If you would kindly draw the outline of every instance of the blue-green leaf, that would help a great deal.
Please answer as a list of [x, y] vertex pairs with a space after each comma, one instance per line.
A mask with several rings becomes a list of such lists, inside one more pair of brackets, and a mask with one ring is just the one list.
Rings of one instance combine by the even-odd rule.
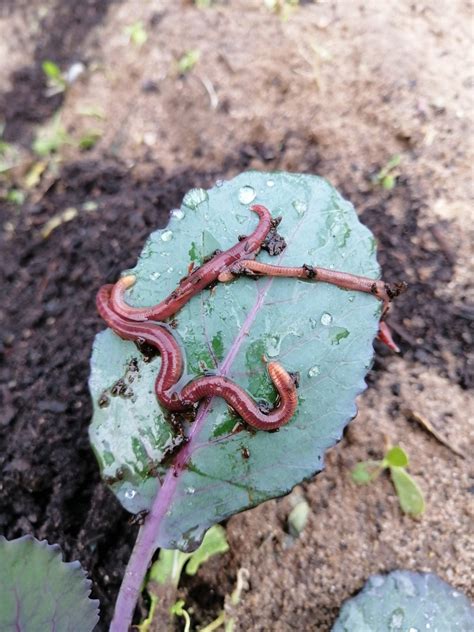
[[61, 553], [58, 545], [50, 545], [45, 541], [39, 541], [30, 536], [26, 536], [10, 541], [0, 536], [0, 631], [11, 632], [21, 630], [26, 632], [55, 630], [60, 631], [91, 632], [98, 621], [98, 601], [89, 599], [91, 583], [78, 562], [64, 563], [61, 559]]
[[387, 575], [376, 575], [371, 577], [358, 595], [344, 603], [332, 632], [468, 632], [474, 630], [474, 610], [467, 597], [433, 574], [396, 570]]
[[[287, 370], [300, 373], [299, 406], [293, 419], [276, 433], [243, 431], [232, 433], [237, 419], [221, 398], [201, 405], [193, 425], [184, 424], [189, 439], [183, 447], [154, 396], [154, 381], [160, 366], [160, 357], [146, 363], [133, 343], [124, 341], [109, 330], [98, 335], [94, 343], [90, 388], [94, 404], [94, 418], [89, 432], [105, 479], [124, 506], [133, 513], [150, 508], [157, 493], [158, 513], [163, 513], [155, 543], [164, 548], [194, 549], [208, 527], [228, 516], [290, 491], [294, 485], [322, 470], [324, 451], [340, 439], [344, 426], [356, 413], [355, 398], [365, 387], [364, 377], [373, 357], [372, 341], [377, 331], [381, 305], [372, 295], [343, 290], [326, 284], [290, 279], [238, 279], [195, 296], [176, 316], [176, 335], [184, 350], [190, 379], [209, 370], [229, 376], [256, 398], [276, 399], [261, 356], [280, 361]], [[271, 257], [262, 251], [257, 259], [280, 265], [312, 264], [376, 278], [380, 275], [371, 232], [359, 222], [353, 207], [323, 178], [299, 174], [247, 172], [210, 190], [194, 189], [186, 194], [181, 208], [172, 212], [169, 226], [150, 235], [133, 273], [139, 278], [126, 299], [133, 305], [155, 305], [173, 290], [192, 262], [199, 262], [217, 248], [224, 250], [236, 244], [238, 235], [251, 232], [258, 220], [248, 208], [255, 203], [266, 205], [274, 217], [284, 217], [278, 229], [289, 244], [280, 257]], [[172, 473], [165, 458], [173, 450], [181, 465]], [[114, 386], [120, 378], [126, 381], [125, 393], [114, 395]]]

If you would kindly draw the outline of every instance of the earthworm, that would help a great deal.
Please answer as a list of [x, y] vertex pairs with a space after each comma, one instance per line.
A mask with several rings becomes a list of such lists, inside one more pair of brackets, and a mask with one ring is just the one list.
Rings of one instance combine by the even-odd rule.
[[251, 260], [238, 262], [229, 268], [231, 274], [251, 274], [269, 276], [280, 276], [314, 280], [320, 282], [333, 284], [344, 289], [369, 293], [383, 301], [385, 311], [390, 301], [406, 289], [406, 284], [388, 284], [383, 281], [357, 275], [305, 264], [298, 267], [277, 266], [256, 261]]
[[259, 216], [259, 222], [253, 233], [239, 241], [236, 245], [225, 251], [217, 254], [200, 267], [194, 270], [180, 282], [177, 288], [166, 298], [155, 306], [140, 308], [132, 307], [125, 302], [124, 294], [126, 290], [134, 284], [136, 279], [133, 275], [122, 277], [114, 286], [112, 290], [112, 304], [115, 312], [126, 319], [136, 321], [145, 321], [149, 320], [162, 321], [174, 314], [195, 295], [218, 279], [219, 274], [239, 261], [256, 255], [260, 249], [264, 240], [273, 226], [272, 217], [268, 209], [261, 205], [254, 205], [249, 208]]
[[[243, 274], [290, 277], [311, 280], [333, 284], [344, 289], [370, 293], [383, 302], [382, 318], [386, 316], [391, 300], [406, 290], [406, 283], [388, 284], [381, 280], [377, 280], [366, 277], [305, 264], [299, 267], [293, 267], [277, 266], [251, 260], [247, 261], [240, 261], [218, 278], [223, 281], [231, 280], [232, 275]], [[381, 319], [379, 326], [378, 339], [398, 354], [400, 350], [394, 341], [389, 326]]]
[[113, 285], [106, 285], [100, 288], [96, 298], [98, 312], [110, 328], [123, 339], [135, 341], [141, 340], [158, 349], [161, 355], [161, 366], [155, 382], [155, 393], [161, 405], [173, 412], [183, 412], [190, 409], [203, 398], [216, 396], [224, 399], [242, 418], [247, 424], [257, 429], [270, 430], [281, 427], [291, 419], [297, 407], [297, 396], [295, 383], [290, 375], [277, 362], [272, 362], [267, 365], [268, 373], [278, 392], [280, 399], [279, 404], [268, 413], [264, 413], [246, 391], [224, 376], [205, 376], [191, 381], [180, 391], [176, 391], [176, 385], [183, 372], [183, 361], [180, 347], [170, 332], [162, 325], [150, 322], [139, 323], [125, 320], [112, 309], [111, 293]]

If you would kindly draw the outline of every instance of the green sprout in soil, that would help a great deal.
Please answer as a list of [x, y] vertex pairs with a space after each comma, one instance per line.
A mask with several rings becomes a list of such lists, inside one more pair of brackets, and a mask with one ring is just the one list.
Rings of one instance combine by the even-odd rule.
[[177, 62], [177, 67], [180, 75], [184, 75], [191, 71], [200, 59], [201, 54], [199, 50], [195, 49], [191, 49], [184, 54]]
[[375, 175], [374, 180], [375, 184], [376, 184], [387, 190], [392, 190], [396, 184], [396, 180], [399, 175], [397, 168], [401, 162], [401, 156], [398, 154], [394, 154], [389, 160], [383, 168]]
[[219, 525], [215, 525], [207, 531], [201, 544], [194, 553], [184, 553], [178, 550], [161, 549], [157, 560], [150, 569], [146, 588], [150, 598], [150, 608], [148, 617], [138, 627], [139, 632], [147, 632], [155, 617], [155, 613], [160, 602], [167, 607], [171, 617], [176, 616], [183, 617], [185, 621], [185, 631], [190, 629], [191, 619], [184, 607], [185, 603], [182, 599], [176, 600], [176, 595], [183, 570], [189, 575], [195, 575], [201, 565], [214, 555], [227, 552], [229, 548], [226, 537], [225, 530]]
[[42, 62], [42, 68], [47, 80], [47, 96], [53, 96], [61, 93], [65, 91], [67, 86], [67, 82], [61, 70], [57, 64], [49, 59]]
[[148, 36], [142, 21], [137, 21], [123, 30], [128, 37], [130, 43], [139, 48], [147, 42]]
[[278, 15], [284, 20], [288, 19], [291, 14], [299, 5], [299, 0], [264, 0], [265, 7]]
[[388, 450], [382, 460], [372, 460], [360, 462], [356, 465], [351, 474], [354, 482], [361, 485], [373, 482], [380, 474], [383, 470], [388, 469], [390, 473], [399, 501], [402, 511], [407, 514], [413, 517], [419, 517], [425, 512], [425, 501], [421, 490], [415, 481], [408, 473], [406, 469], [409, 463], [408, 454], [399, 446], [394, 446]]
[[72, 144], [72, 141], [70, 137], [67, 133], [61, 121], [60, 113], [58, 113], [52, 118], [50, 122], [38, 129], [37, 134], [32, 146], [33, 151], [40, 157], [48, 157], [53, 154], [58, 153], [63, 146], [68, 144]]

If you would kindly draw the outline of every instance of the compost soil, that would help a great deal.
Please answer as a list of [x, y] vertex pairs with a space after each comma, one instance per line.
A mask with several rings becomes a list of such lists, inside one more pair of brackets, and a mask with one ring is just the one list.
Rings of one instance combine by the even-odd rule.
[[[138, 11], [132, 2], [90, 2], [83, 13], [60, 1], [5, 5], [0, 18], [0, 31], [15, 60], [0, 98], [5, 124], [4, 139], [16, 147], [22, 160], [3, 181], [3, 191], [24, 187], [27, 199], [19, 206], [5, 200], [0, 210], [3, 277], [0, 340], [1, 451], [0, 530], [9, 539], [28, 533], [61, 545], [66, 560], [79, 559], [90, 576], [101, 605], [100, 630], [106, 630], [137, 529], [101, 480], [86, 434], [92, 411], [87, 385], [92, 340], [103, 327], [93, 305], [96, 290], [133, 265], [150, 231], [166, 225], [170, 209], [179, 206], [186, 191], [251, 168], [290, 170], [323, 175], [339, 187], [377, 237], [384, 278], [409, 281], [409, 291], [398, 300], [389, 320], [402, 351], [398, 359], [378, 345], [367, 391], [361, 399], [359, 418], [328, 456], [325, 472], [283, 499], [267, 503], [226, 522], [231, 552], [209, 561], [195, 578], [185, 578], [181, 592], [197, 626], [215, 619], [234, 587], [239, 567], [249, 569], [250, 584], [234, 613], [240, 630], [329, 630], [342, 601], [360, 588], [369, 574], [399, 567], [433, 571], [470, 593], [469, 496], [473, 490], [467, 463], [410, 421], [407, 408], [425, 414], [457, 449], [467, 452], [469, 393], [473, 377], [469, 354], [473, 308], [469, 304], [467, 200], [469, 196], [468, 149], [461, 141], [469, 126], [462, 112], [470, 98], [465, 76], [452, 77], [450, 69], [468, 35], [458, 26], [468, 13], [467, 3], [451, 3], [445, 13], [412, 8], [406, 1], [397, 10], [367, 2], [341, 15], [334, 6], [305, 3], [285, 22], [256, 2], [218, 3], [205, 12], [185, 3], [172, 8], [161, 2], [142, 3]], [[364, 489], [355, 488], [348, 472], [358, 460], [382, 457], [385, 439], [402, 443], [412, 457], [413, 473], [427, 494], [428, 513], [418, 523], [401, 514], [388, 478]], [[104, 119], [101, 141], [87, 154], [68, 144], [50, 160], [39, 182], [27, 189], [24, 178], [37, 160], [28, 149], [39, 125], [59, 109], [68, 132], [79, 137], [85, 123], [76, 113], [91, 103]], [[378, 29], [377, 50], [383, 52], [384, 33], [418, 55], [418, 43], [403, 30], [410, 24], [427, 50], [423, 67], [399, 66], [391, 51], [379, 64], [375, 80], [370, 66], [375, 25]], [[47, 98], [40, 62], [52, 58], [64, 67], [80, 59], [89, 70], [67, 93]], [[178, 75], [170, 63], [184, 53], [181, 42], [189, 35], [188, 49], [202, 44], [200, 80]], [[307, 499], [312, 510], [306, 530], [296, 539], [288, 534], [287, 515], [298, 498]], [[376, 177], [394, 152], [404, 155], [394, 188], [385, 190]], [[148, 31], [145, 56], [127, 41], [123, 28], [140, 18]], [[308, 64], [308, 47], [302, 52], [301, 68], [294, 61], [311, 24], [318, 37]], [[21, 51], [7, 25], [13, 24], [34, 42]], [[73, 208], [73, 219], [45, 232], [48, 221]], [[265, 94], [249, 98], [248, 86], [258, 86]], [[430, 83], [435, 67], [439, 83], [433, 96]], [[441, 146], [426, 142], [426, 135], [436, 133]], [[346, 89], [353, 105], [338, 97]], [[248, 23], [235, 18], [244, 10]], [[257, 51], [244, 45], [250, 37]]]

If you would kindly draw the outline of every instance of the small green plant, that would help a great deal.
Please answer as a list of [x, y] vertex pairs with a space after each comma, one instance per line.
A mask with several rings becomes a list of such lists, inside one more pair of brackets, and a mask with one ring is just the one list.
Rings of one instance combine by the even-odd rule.
[[146, 42], [148, 38], [147, 32], [142, 21], [137, 21], [123, 30], [128, 37], [130, 42], [137, 47], [143, 46]]
[[278, 15], [284, 20], [288, 19], [291, 14], [299, 5], [299, 0], [264, 0], [265, 7]]
[[86, 151], [91, 149], [95, 146], [102, 136], [102, 132], [99, 130], [92, 130], [87, 132], [81, 136], [79, 140], [78, 145], [81, 150]]
[[392, 156], [383, 168], [378, 172], [374, 178], [374, 182], [383, 188], [387, 190], [393, 189], [396, 183], [396, 180], [399, 175], [397, 168], [401, 162], [401, 156], [398, 154]]
[[150, 598], [150, 606], [149, 617], [138, 626], [139, 632], [147, 632], [154, 619], [155, 611], [160, 600], [173, 602], [169, 607], [169, 611], [172, 616], [184, 617], [185, 623], [185, 631], [190, 629], [191, 619], [184, 607], [186, 603], [182, 600], [174, 601], [183, 570], [189, 575], [195, 575], [201, 565], [211, 557], [220, 553], [227, 552], [229, 548], [226, 538], [225, 530], [219, 525], [215, 525], [207, 531], [201, 544], [194, 553], [184, 553], [178, 550], [161, 549], [157, 560], [150, 569], [146, 588]]
[[199, 60], [201, 55], [200, 51], [196, 49], [192, 49], [184, 53], [182, 57], [178, 60], [177, 65], [178, 70], [181, 75], [185, 75], [192, 70]]
[[409, 463], [408, 455], [400, 446], [396, 446], [389, 449], [382, 460], [371, 460], [358, 463], [352, 471], [352, 478], [355, 483], [360, 484], [366, 484], [370, 483], [376, 479], [384, 469], [388, 469], [390, 473], [400, 504], [402, 511], [416, 518], [425, 512], [425, 502], [422, 492], [417, 484], [405, 469]]
[[47, 91], [48, 96], [52, 96], [64, 92], [67, 86], [67, 82], [58, 65], [54, 62], [50, 60], [46, 60], [42, 62], [42, 68], [45, 75], [46, 75], [48, 88]]
[[66, 131], [62, 123], [60, 114], [58, 113], [45, 125], [39, 128], [35, 139], [32, 146], [33, 151], [40, 157], [48, 157], [58, 152], [65, 144], [72, 144], [72, 140]]

